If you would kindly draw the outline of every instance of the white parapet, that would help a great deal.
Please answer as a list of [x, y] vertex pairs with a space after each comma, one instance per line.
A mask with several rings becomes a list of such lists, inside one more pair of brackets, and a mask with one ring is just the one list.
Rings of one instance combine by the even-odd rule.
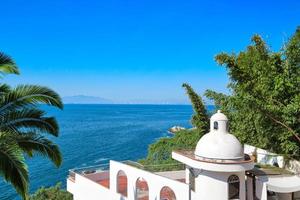
[[73, 194], [73, 199], [76, 200], [97, 200], [101, 199], [106, 200], [118, 200], [123, 199], [125, 200], [127, 198], [124, 198], [119, 194], [112, 192], [107, 188], [97, 183], [90, 179], [79, 174], [75, 174], [75, 182], [70, 179], [67, 180], [67, 190], [71, 193]]
[[179, 181], [175, 180], [147, 171], [140, 169], [118, 162], [114, 161], [110, 161], [110, 188], [113, 192], [117, 192], [117, 174], [121, 169], [126, 174], [128, 181], [128, 199], [132, 200], [136, 199], [135, 194], [137, 189], [136, 187], [136, 183], [139, 178], [143, 178], [147, 183], [149, 187], [149, 200], [155, 200], [160, 199], [160, 193], [163, 187], [168, 187], [173, 191], [175, 195], [177, 200], [189, 200], [189, 185]]
[[[79, 173], [74, 173], [73, 176], [67, 179], [67, 190], [73, 194], [74, 200], [128, 200], [135, 200], [136, 198], [138, 188], [137, 187], [137, 180], [141, 179], [146, 181], [148, 186], [149, 194], [149, 200], [154, 200], [161, 199], [160, 195], [163, 188], [168, 188], [173, 191], [175, 195], [177, 200], [190, 200], [190, 194], [189, 185], [185, 183], [175, 179], [170, 178], [170, 173], [154, 173], [147, 171], [122, 163], [114, 161], [110, 161], [110, 167], [109, 174], [102, 173], [102, 178], [106, 178], [109, 182], [109, 186], [105, 187], [99, 183], [100, 179], [96, 174], [83, 175]], [[127, 196], [125, 197], [118, 193], [118, 174], [121, 170], [127, 178]], [[179, 176], [181, 173], [177, 171], [175, 174]], [[184, 178], [184, 171], [183, 176]]]

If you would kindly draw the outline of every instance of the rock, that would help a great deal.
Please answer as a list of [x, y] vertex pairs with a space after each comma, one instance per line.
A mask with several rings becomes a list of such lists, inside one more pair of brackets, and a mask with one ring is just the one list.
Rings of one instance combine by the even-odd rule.
[[186, 130], [186, 128], [179, 126], [174, 126], [170, 128], [169, 130], [170, 131], [168, 132], [175, 133], [182, 130]]

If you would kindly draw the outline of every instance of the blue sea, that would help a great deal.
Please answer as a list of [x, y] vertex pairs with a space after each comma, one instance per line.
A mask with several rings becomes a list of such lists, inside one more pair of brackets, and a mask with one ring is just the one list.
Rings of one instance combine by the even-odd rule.
[[[30, 188], [31, 194], [41, 186], [50, 186], [54, 185], [58, 182], [62, 182], [62, 186], [65, 187], [68, 170], [74, 168], [103, 164], [108, 163], [110, 159], [121, 161], [124, 160], [137, 160], [143, 158], [147, 155], [148, 145], [163, 137], [173, 137], [168, 132], [169, 128], [175, 125], [191, 128], [190, 120], [192, 113], [192, 107], [188, 105], [74, 105], [70, 104], [65, 106], [63, 111], [43, 106], [42, 108], [47, 111], [48, 115], [57, 117], [60, 127], [60, 136], [57, 138], [50, 137], [59, 145], [63, 155], [63, 163], [61, 167], [57, 168], [48, 160], [42, 157], [27, 158], [30, 174]], [[4, 182], [0, 176], [0, 200], [8, 200], [19, 199], [17, 195], [10, 185]]]

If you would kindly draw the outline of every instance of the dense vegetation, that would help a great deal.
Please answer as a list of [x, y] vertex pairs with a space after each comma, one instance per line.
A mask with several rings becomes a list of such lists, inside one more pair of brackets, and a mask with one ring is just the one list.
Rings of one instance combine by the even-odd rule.
[[29, 200], [71, 200], [73, 199], [72, 195], [68, 192], [64, 190], [61, 189], [61, 185], [59, 182], [58, 184], [52, 187], [47, 188], [43, 187], [39, 189], [36, 193], [30, 196]]
[[[215, 102], [216, 107], [220, 108], [228, 117], [230, 121], [230, 132], [238, 137], [241, 142], [257, 146], [286, 156], [287, 157], [300, 159], [300, 29], [298, 28], [293, 36], [284, 45], [280, 51], [276, 52], [271, 51], [270, 49], [259, 35], [252, 36], [252, 43], [246, 49], [237, 54], [220, 53], [215, 58], [218, 64], [227, 68], [228, 74], [230, 81], [227, 87], [231, 90], [230, 94], [224, 94], [209, 90], [205, 91], [205, 96]], [[181, 148], [190, 149], [194, 149], [196, 144], [199, 139], [208, 129], [208, 115], [200, 96], [193, 91], [192, 87], [187, 84], [183, 84], [191, 101], [195, 113], [192, 118], [191, 122], [196, 129], [178, 132], [173, 138], [162, 138], [150, 146], [147, 157], [139, 162], [145, 165], [162, 165], [162, 169], [173, 169], [179, 167], [166, 167], [170, 164], [180, 164], [171, 158], [171, 154], [172, 150]]]
[[[20, 85], [13, 88], [6, 84], [2, 83], [0, 85], [0, 174], [7, 182], [11, 183], [23, 199], [28, 199], [29, 178], [27, 166], [25, 162], [25, 156], [30, 158], [38, 154], [49, 158], [57, 167], [61, 165], [62, 161], [62, 157], [58, 146], [46, 137], [47, 133], [57, 137], [59, 132], [59, 127], [54, 117], [48, 117], [39, 105], [44, 104], [62, 109], [63, 105], [61, 100], [58, 94], [49, 88], [36, 85]], [[0, 52], [0, 75], [13, 74], [19, 74], [18, 68], [14, 61], [8, 56]]]
[[208, 90], [205, 95], [214, 100], [216, 105], [218, 106], [226, 113], [230, 120], [230, 131], [237, 136], [242, 143], [247, 143], [279, 153], [294, 158], [299, 158], [300, 154], [300, 29], [298, 28], [295, 33], [282, 48], [279, 52], [272, 52], [259, 35], [252, 36], [252, 43], [246, 50], [236, 54], [232, 54], [222, 53], [216, 56], [216, 61], [221, 65], [226, 67], [230, 80], [229, 87], [231, 94], [227, 95]]

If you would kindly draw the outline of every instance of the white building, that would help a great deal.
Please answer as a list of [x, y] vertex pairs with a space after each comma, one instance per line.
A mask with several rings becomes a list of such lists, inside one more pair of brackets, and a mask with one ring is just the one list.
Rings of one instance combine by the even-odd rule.
[[[264, 164], [276, 164], [282, 167], [284, 166], [282, 157], [248, 145], [246, 145], [244, 149], [236, 137], [228, 132], [228, 118], [219, 111], [211, 117], [210, 124], [210, 132], [204, 135], [199, 141], [195, 151], [172, 151], [172, 158], [184, 164], [185, 169], [178, 171], [152, 172], [146, 170], [136, 164], [128, 163], [127, 164], [115, 161], [110, 161], [109, 168], [105, 170], [98, 167], [70, 170], [70, 174], [67, 180], [67, 190], [73, 194], [74, 200], [139, 200], [226, 200], [230, 199], [249, 200], [267, 200], [271, 199], [290, 200], [300, 199], [300, 178], [292, 172], [277, 168], [254, 168], [254, 156], [248, 155], [255, 154], [258, 161]], [[293, 164], [297, 165], [297, 161]]]

